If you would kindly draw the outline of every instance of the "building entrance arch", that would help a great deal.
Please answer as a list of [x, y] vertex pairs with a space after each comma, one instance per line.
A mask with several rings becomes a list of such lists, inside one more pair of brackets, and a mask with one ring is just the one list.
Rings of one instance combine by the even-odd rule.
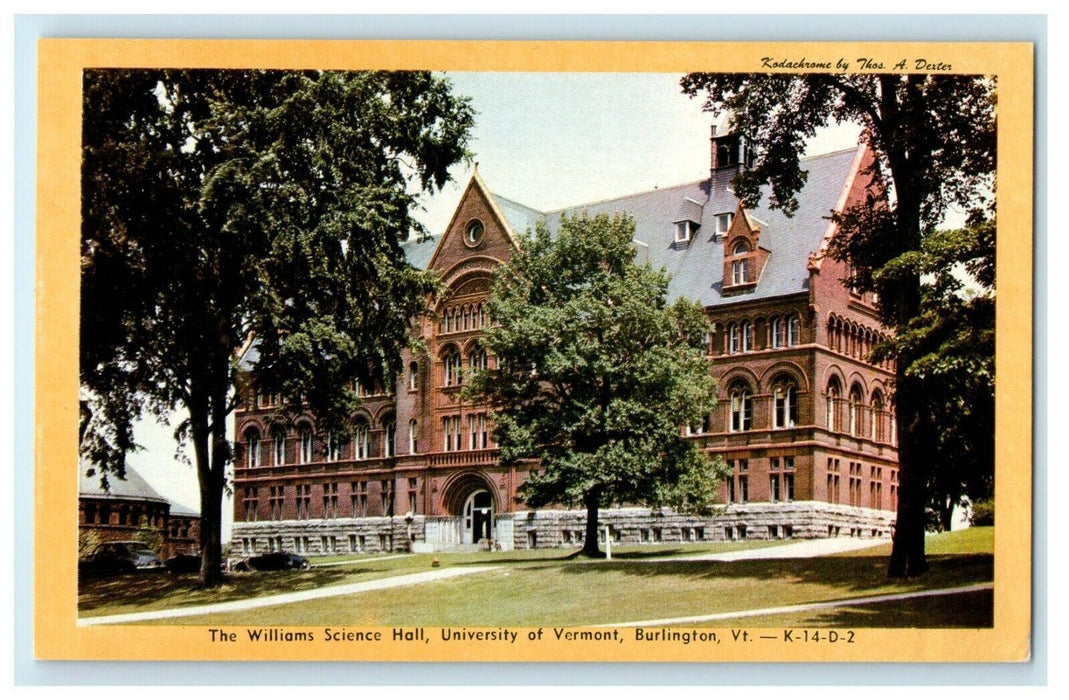
[[470, 471], [451, 477], [444, 486], [442, 504], [444, 512], [454, 517], [459, 537], [459, 544], [475, 544], [484, 539], [495, 539], [495, 504], [497, 500], [492, 483], [486, 475], [477, 471]]
[[489, 540], [493, 538], [493, 522], [494, 518], [493, 505], [493, 500], [489, 492], [484, 489], [480, 489], [472, 492], [466, 500], [463, 510], [462, 533], [462, 543], [467, 544], [475, 544], [485, 539]]

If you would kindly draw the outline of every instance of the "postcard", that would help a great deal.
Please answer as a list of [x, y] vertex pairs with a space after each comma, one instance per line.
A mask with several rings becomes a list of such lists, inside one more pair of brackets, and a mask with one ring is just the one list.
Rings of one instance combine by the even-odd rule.
[[1020, 43], [732, 43], [481, 41], [265, 41], [41, 39], [38, 48], [35, 652], [39, 659], [657, 662], [814, 661], [963, 662], [1028, 661], [1031, 651], [1033, 46]]

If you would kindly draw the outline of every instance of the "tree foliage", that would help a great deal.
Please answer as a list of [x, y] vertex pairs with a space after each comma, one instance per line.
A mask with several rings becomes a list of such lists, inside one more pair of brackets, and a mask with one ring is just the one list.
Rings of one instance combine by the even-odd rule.
[[[685, 94], [703, 97], [705, 110], [732, 112], [732, 125], [756, 151], [755, 164], [735, 179], [736, 192], [749, 204], [757, 203], [762, 185], [770, 185], [770, 206], [792, 213], [806, 176], [799, 163], [807, 139], [828, 122], [852, 122], [864, 126], [862, 137], [877, 158], [866, 174], [873, 180], [866, 197], [848, 210], [834, 214], [839, 231], [831, 254], [850, 263], [852, 275], [844, 282], [861, 291], [876, 292], [882, 322], [903, 337], [883, 350], [896, 360], [895, 397], [901, 480], [896, 534], [889, 572], [893, 576], [919, 575], [928, 569], [924, 554], [925, 507], [930, 503], [929, 490], [947, 475], [944, 463], [932, 460], [932, 445], [977, 444], [974, 424], [960, 418], [933, 424], [932, 415], [952, 413], [951, 407], [970, 400], [969, 389], [954, 383], [960, 372], [930, 371], [936, 366], [947, 368], [977, 361], [975, 350], [942, 338], [956, 333], [950, 328], [982, 319], [984, 302], [960, 306], [948, 295], [945, 275], [928, 284], [921, 261], [942, 251], [982, 275], [993, 272], [993, 248], [971, 261], [958, 259], [954, 241], [944, 236], [949, 247], [940, 246], [938, 228], [950, 209], [974, 212], [973, 222], [992, 221], [996, 148], [994, 79], [986, 76], [902, 74], [721, 74], [693, 73], [681, 79]], [[938, 395], [950, 402], [938, 410], [928, 398]], [[971, 361], [954, 355], [966, 349]], [[980, 279], [981, 284], [993, 284], [993, 279]]]
[[466, 100], [452, 96], [448, 83], [423, 72], [87, 70], [83, 80], [81, 379], [83, 387], [83, 454], [104, 471], [122, 472], [125, 454], [135, 448], [131, 427], [143, 414], [162, 416], [179, 407], [186, 415], [175, 436], [192, 444], [201, 488], [203, 583], [214, 584], [219, 579], [220, 511], [225, 467], [233, 455], [224, 424], [241, 397], [236, 353], [255, 335], [257, 346], [256, 389], [311, 403], [326, 428], [342, 425], [358, 401], [350, 388], [353, 379], [385, 382], [399, 370], [400, 351], [409, 341], [409, 322], [421, 312], [436, 280], [406, 264], [401, 245], [411, 230], [422, 231], [412, 214], [421, 192], [441, 187], [449, 178], [448, 168], [464, 156], [473, 113]]
[[722, 459], [714, 463], [681, 435], [681, 425], [699, 423], [715, 407], [716, 385], [703, 358], [701, 340], [710, 325], [699, 304], [683, 300], [667, 304], [668, 275], [634, 263], [634, 222], [626, 217], [563, 217], [555, 239], [541, 222], [510, 262], [497, 271], [488, 307], [495, 324], [486, 334], [487, 346], [498, 359], [498, 368], [475, 375], [467, 394], [492, 405], [502, 464], [511, 465], [537, 460], [538, 465], [521, 488], [521, 495], [532, 508], [550, 504], [582, 504], [588, 513], [584, 553], [597, 556], [598, 508], [617, 503], [644, 503], [698, 510], [708, 507], [724, 468]]
[[898, 257], [888, 268], [906, 264], [920, 271], [924, 280], [919, 314], [874, 350], [874, 360], [909, 356], [915, 359], [904, 371], [927, 388], [921, 406], [924, 418], [914, 438], [923, 445], [929, 460], [939, 467], [929, 472], [928, 504], [940, 529], [950, 529], [954, 507], [966, 505], [966, 501], [991, 498], [994, 486], [994, 364], [995, 332], [994, 263], [995, 227], [993, 221], [980, 217], [961, 229], [936, 231], [925, 237], [920, 250]]

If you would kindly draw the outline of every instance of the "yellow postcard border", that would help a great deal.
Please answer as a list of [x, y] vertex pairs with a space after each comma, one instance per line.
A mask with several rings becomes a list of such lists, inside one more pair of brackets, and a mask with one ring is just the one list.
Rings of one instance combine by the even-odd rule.
[[[1020, 661], [1029, 659], [1032, 574], [1032, 367], [1033, 45], [1028, 43], [764, 42], [358, 41], [87, 39], [41, 39], [38, 44], [38, 103], [35, 416], [34, 628], [36, 657], [43, 659], [182, 660], [544, 661]], [[533, 641], [525, 644], [415, 645], [387, 640], [373, 645], [212, 644], [204, 627], [169, 626], [78, 627], [77, 622], [77, 543], [61, 523], [77, 522], [77, 492], [71, 469], [77, 462], [79, 261], [78, 257], [81, 72], [84, 67], [134, 67], [412, 69], [463, 71], [615, 72], [764, 71], [762, 59], [772, 56], [812, 62], [845, 59], [855, 71], [862, 56], [891, 70], [901, 59], [946, 65], [948, 72], [997, 75], [999, 92], [998, 189], [999, 242], [997, 256], [998, 301], [996, 373], [1000, 381], [996, 405], [997, 507], [994, 628], [979, 630], [865, 629], [855, 645], [720, 645], [712, 655], [701, 645], [606, 645], [595, 642]], [[537, 634], [537, 628], [511, 628], [522, 637]]]

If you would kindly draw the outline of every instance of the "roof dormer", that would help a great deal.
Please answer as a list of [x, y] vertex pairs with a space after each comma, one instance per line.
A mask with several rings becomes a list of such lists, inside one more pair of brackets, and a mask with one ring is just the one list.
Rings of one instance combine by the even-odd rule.
[[684, 197], [673, 220], [675, 244], [688, 244], [700, 226], [704, 205], [689, 197]]
[[756, 285], [767, 262], [770, 252], [760, 246], [761, 223], [754, 219], [739, 202], [724, 241], [723, 290], [725, 294], [753, 289]]

